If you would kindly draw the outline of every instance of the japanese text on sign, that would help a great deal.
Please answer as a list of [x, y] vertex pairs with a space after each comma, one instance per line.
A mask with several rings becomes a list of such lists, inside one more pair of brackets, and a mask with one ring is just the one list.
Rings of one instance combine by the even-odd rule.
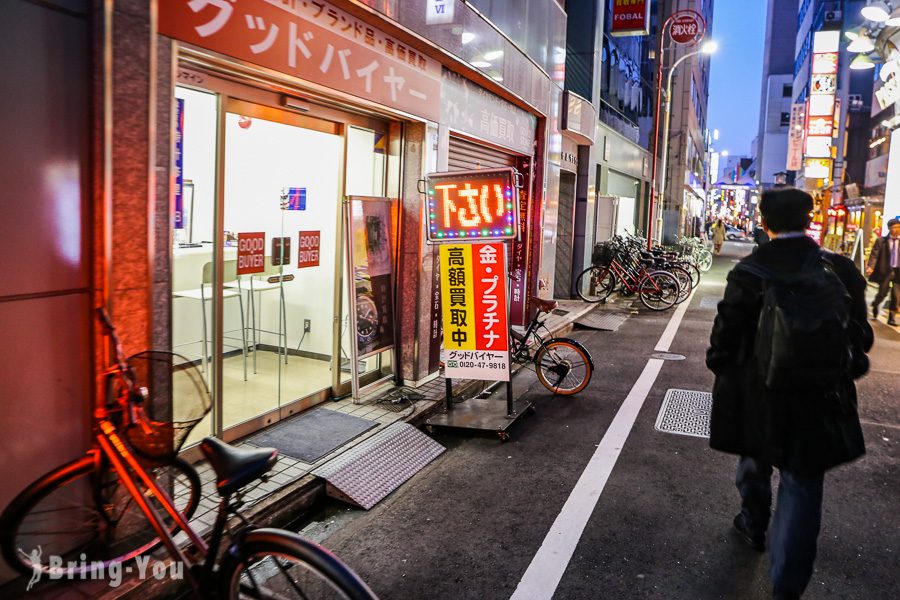
[[506, 293], [506, 267], [505, 246], [501, 243], [445, 245], [440, 248], [442, 278], [443, 331], [445, 355], [445, 377], [460, 378], [509, 381], [508, 328]]
[[323, 0], [262, 0], [238, 3], [231, 0], [171, 0], [159, 3], [159, 33], [173, 38], [331, 87], [437, 121], [439, 117], [440, 64]]
[[428, 175], [427, 180], [427, 228], [428, 238], [433, 241], [455, 240], [462, 238], [501, 239], [514, 239], [518, 235], [517, 202], [514, 196], [513, 169], [456, 172]]
[[614, 0], [612, 8], [612, 16], [611, 35], [616, 36], [625, 36], [646, 35], [649, 31], [649, 18], [650, 0]]

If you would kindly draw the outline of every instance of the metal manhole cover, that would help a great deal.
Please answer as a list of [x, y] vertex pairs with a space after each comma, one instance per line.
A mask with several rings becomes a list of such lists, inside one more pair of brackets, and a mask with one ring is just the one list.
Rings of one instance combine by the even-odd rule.
[[717, 309], [718, 303], [723, 299], [720, 297], [706, 296], [702, 298], [701, 297], [700, 306], [701, 309]]
[[685, 356], [680, 354], [667, 352], [658, 352], [651, 354], [651, 358], [662, 360], [674, 361], [678, 361], [685, 360]]
[[656, 423], [655, 428], [660, 431], [682, 435], [705, 438], [709, 438], [709, 423], [712, 404], [712, 394], [705, 392], [677, 389], [669, 389], [664, 397]]

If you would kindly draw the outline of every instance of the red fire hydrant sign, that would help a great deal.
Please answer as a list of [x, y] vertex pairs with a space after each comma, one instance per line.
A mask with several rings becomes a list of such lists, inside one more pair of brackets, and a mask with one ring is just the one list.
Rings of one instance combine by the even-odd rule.
[[302, 268], [319, 266], [320, 250], [320, 231], [299, 231], [299, 238], [298, 268]]
[[237, 274], [239, 275], [257, 273], [265, 271], [265, 232], [252, 232], [250, 233], [238, 233]]

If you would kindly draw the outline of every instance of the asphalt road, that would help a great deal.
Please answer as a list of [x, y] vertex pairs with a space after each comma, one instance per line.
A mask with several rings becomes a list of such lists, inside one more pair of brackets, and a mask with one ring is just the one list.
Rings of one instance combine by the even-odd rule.
[[[700, 307], [703, 297], [721, 298], [726, 273], [751, 246], [729, 243], [692, 298], [670, 347], [685, 360], [664, 362], [648, 394], [632, 390], [674, 313], [654, 314], [642, 309], [615, 332], [576, 331], [573, 335], [591, 350], [597, 368], [589, 388], [573, 398], [552, 397], [529, 372], [516, 376], [515, 388], [536, 402], [536, 414], [517, 423], [507, 444], [491, 438], [436, 431], [433, 436], [449, 450], [369, 512], [332, 504], [305, 530], [350, 564], [383, 599], [511, 599], [527, 571], [531, 578], [515, 598], [550, 598], [540, 585], [552, 589], [554, 567], [561, 575], [552, 597], [562, 599], [637, 598], [732, 598], [753, 600], [770, 597], [766, 557], [749, 550], [729, 530], [739, 502], [733, 482], [736, 458], [709, 450], [706, 439], [660, 432], [653, 427], [667, 389], [709, 391], [713, 380], [703, 361], [715, 310]], [[900, 525], [900, 443], [900, 334], [877, 322], [871, 373], [860, 381], [860, 410], [869, 453], [863, 459], [832, 471], [826, 478], [823, 522], [815, 573], [805, 598], [900, 598]], [[552, 552], [533, 560], [590, 461], [601, 444], [620, 452], [604, 487], [593, 469], [579, 487], [597, 501], [568, 507], [558, 542], [575, 546], [570, 558]], [[623, 445], [604, 436], [631, 391], [629, 405], [641, 407]], [[570, 524], [580, 518], [585, 524], [582, 532]]]

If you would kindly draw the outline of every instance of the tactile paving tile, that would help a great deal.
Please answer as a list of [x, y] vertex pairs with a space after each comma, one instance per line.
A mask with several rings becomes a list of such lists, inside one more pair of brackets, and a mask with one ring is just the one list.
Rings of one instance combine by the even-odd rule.
[[600, 307], [598, 307], [575, 320], [575, 324], [585, 327], [602, 330], [613, 331], [617, 331], [622, 324], [628, 319], [629, 315], [617, 312], [609, 312]]
[[314, 470], [313, 474], [324, 479], [350, 501], [367, 510], [373, 506], [443, 452], [445, 448], [411, 425], [398, 421], [334, 459]]
[[718, 304], [722, 299], [721, 297], [711, 296], [706, 296], [702, 298], [701, 297], [700, 306], [701, 309], [717, 309]]
[[655, 426], [656, 430], [682, 435], [709, 438], [709, 425], [712, 402], [712, 393], [677, 389], [669, 389], [664, 397]]

